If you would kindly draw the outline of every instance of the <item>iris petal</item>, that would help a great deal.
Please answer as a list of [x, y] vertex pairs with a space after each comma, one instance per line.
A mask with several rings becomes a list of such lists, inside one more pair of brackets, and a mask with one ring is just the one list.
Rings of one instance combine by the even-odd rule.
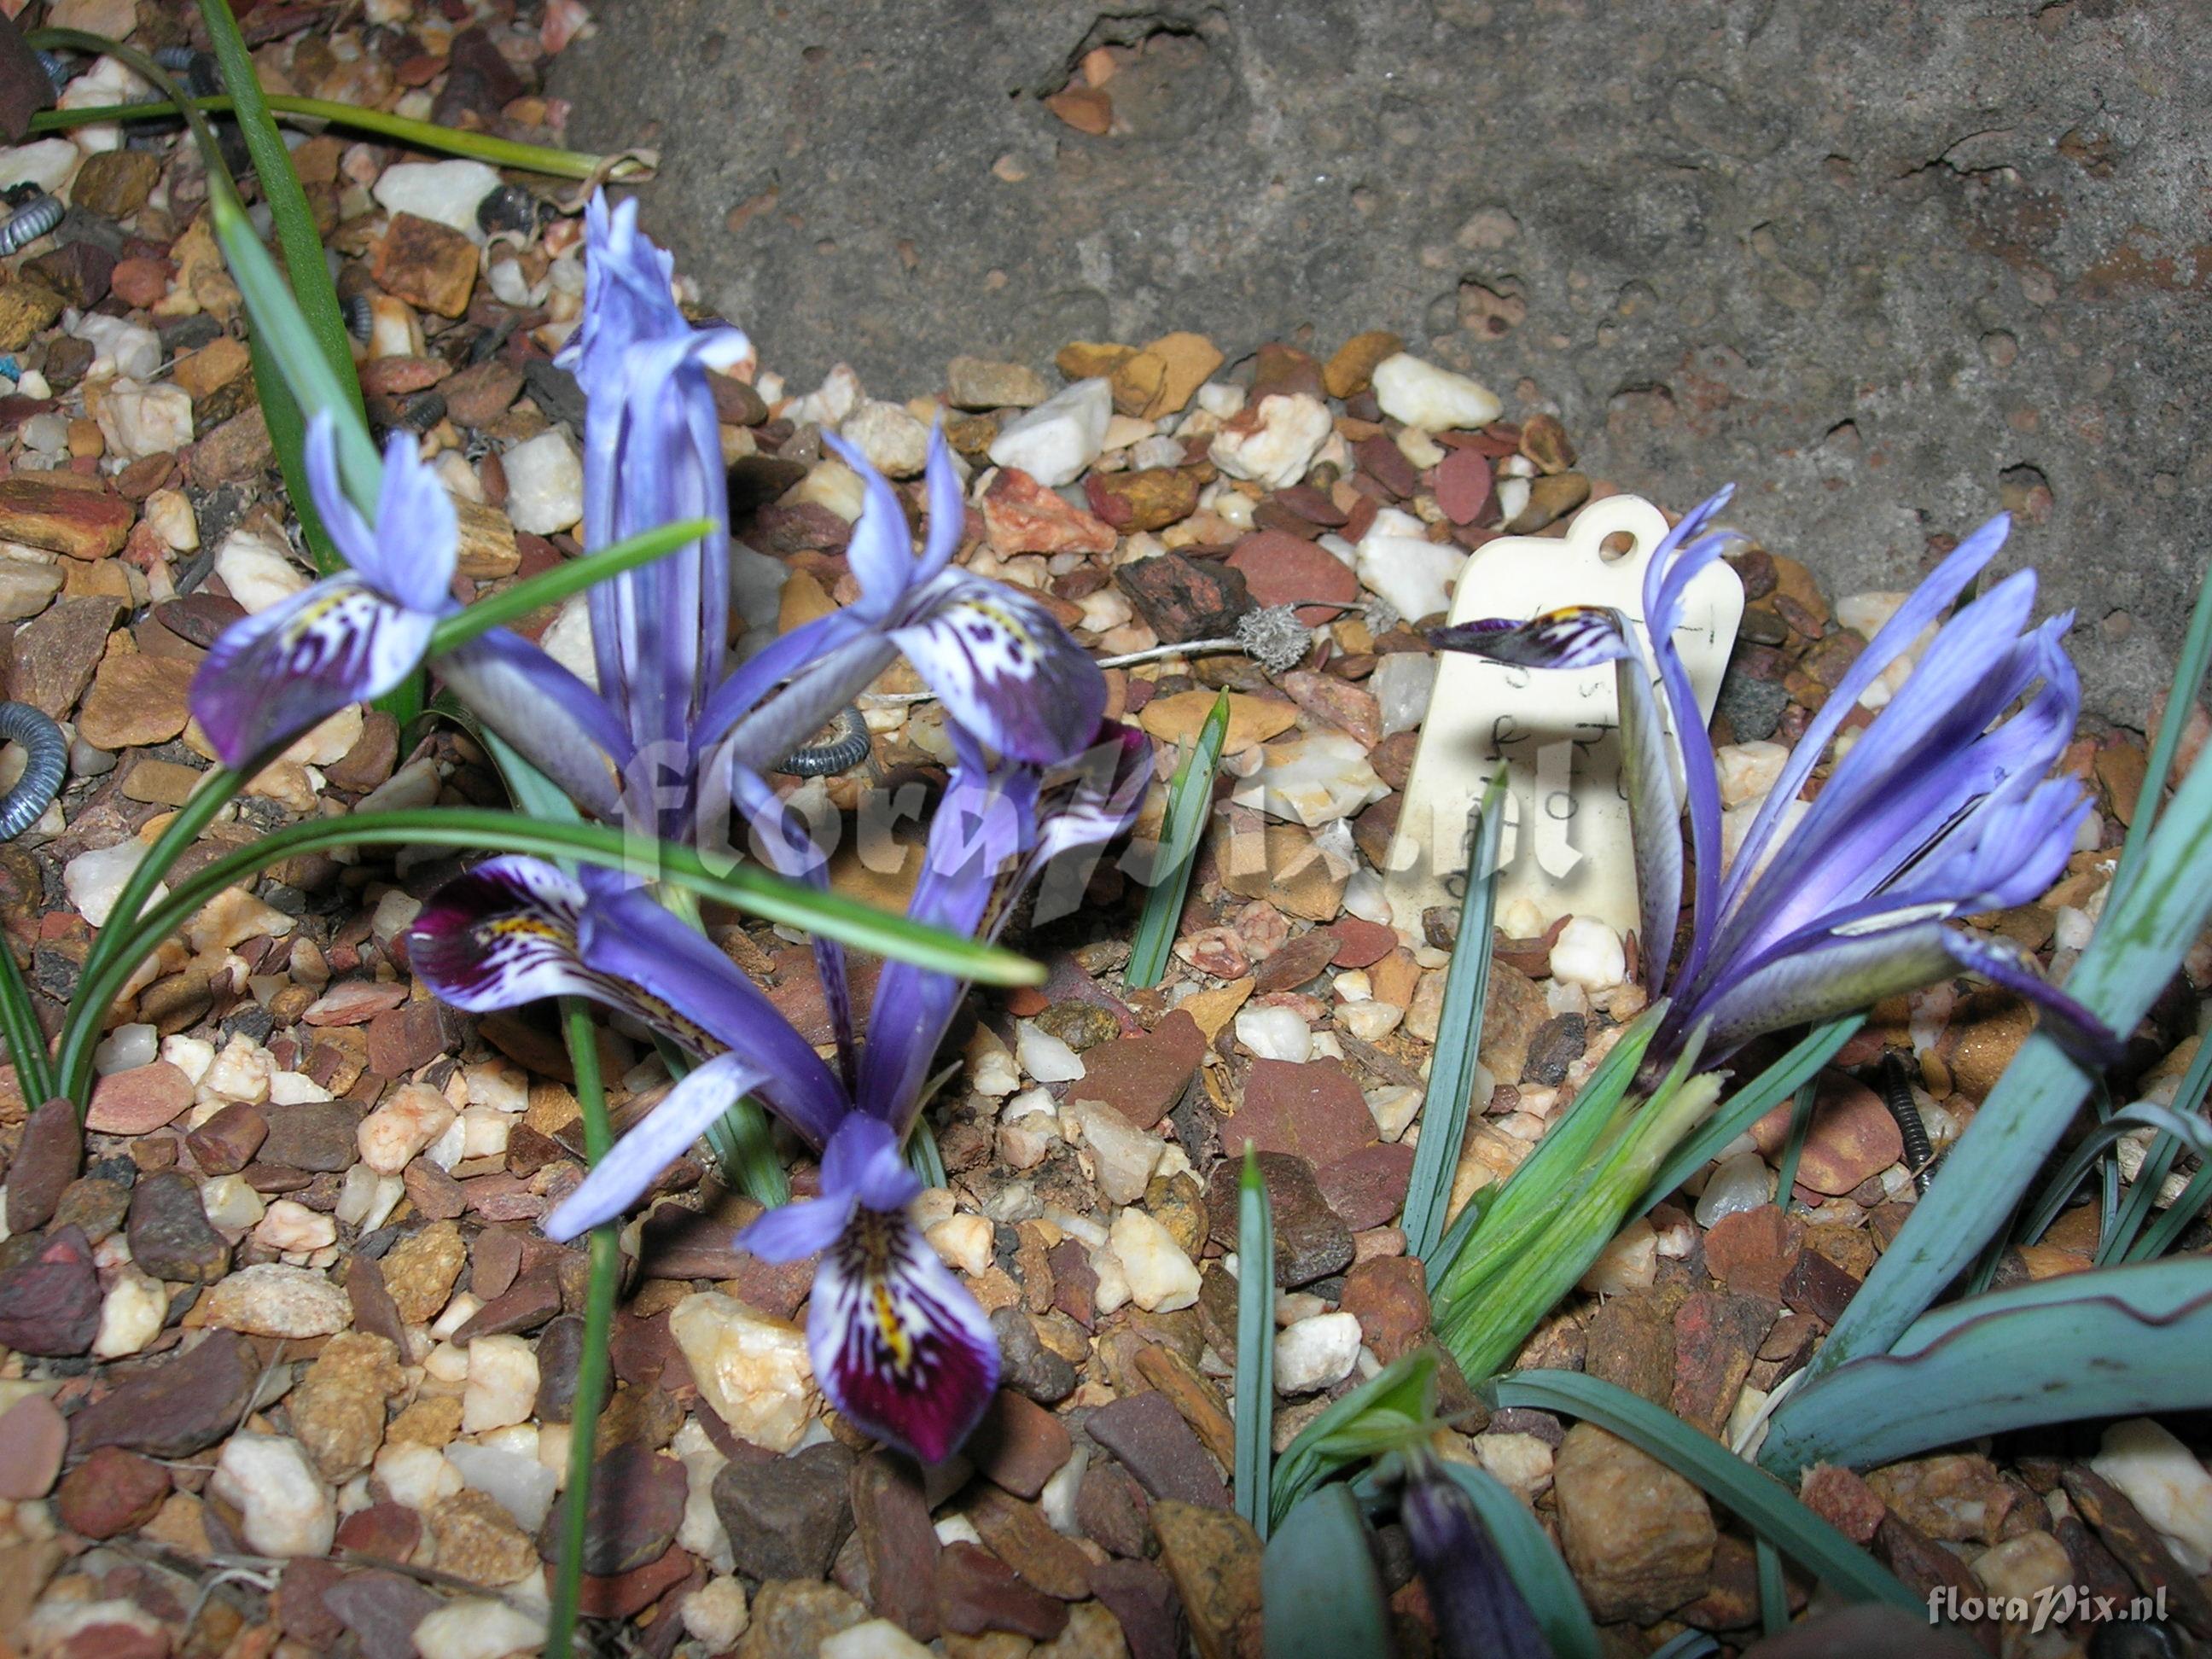
[[[586, 967], [579, 948], [579, 932], [590, 900], [583, 885], [548, 862], [511, 854], [489, 860], [441, 887], [417, 915], [407, 937], [409, 965], [442, 1000], [469, 1012], [495, 1012], [555, 995], [579, 995], [619, 1008], [653, 1024], [657, 1011], [623, 982]], [[701, 1043], [696, 1026], [673, 1034], [696, 1048]]]
[[325, 579], [292, 598], [231, 625], [216, 641], [196, 673], [190, 695], [191, 710], [225, 765], [237, 767], [348, 705], [381, 696], [403, 682], [423, 658], [436, 617], [394, 605], [355, 574], [344, 573]]
[[859, 1207], [816, 1270], [806, 1333], [817, 1382], [839, 1412], [860, 1429], [930, 1463], [940, 1462], [959, 1447], [988, 1409], [999, 1382], [1000, 1360], [997, 1340], [980, 1307], [902, 1212]]
[[1627, 620], [1622, 612], [1609, 607], [1583, 605], [1561, 608], [1524, 620], [1504, 618], [1484, 619], [1433, 630], [1429, 638], [1437, 648], [1466, 653], [1507, 665], [1539, 668], [1584, 669], [1620, 659], [1634, 653]]

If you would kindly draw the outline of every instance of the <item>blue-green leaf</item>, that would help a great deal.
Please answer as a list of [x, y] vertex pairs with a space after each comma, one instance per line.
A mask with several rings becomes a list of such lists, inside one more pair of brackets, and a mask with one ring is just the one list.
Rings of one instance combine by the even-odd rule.
[[2031, 1425], [2086, 1418], [2200, 1409], [2212, 1404], [2212, 1382], [2203, 1361], [2212, 1351], [2212, 1257], [2185, 1258], [2083, 1272], [1970, 1297], [1925, 1315], [1906, 1330], [1890, 1352], [1853, 1361], [1785, 1398], [1770, 1421], [1760, 1462], [1779, 1472], [1819, 1462], [1875, 1466], [1928, 1449]]
[[1291, 1510], [1267, 1546], [1261, 1562], [1262, 1616], [1267, 1659], [1351, 1659], [1354, 1656], [1388, 1656], [1392, 1650], [1388, 1604], [1359, 1508], [1349, 1487], [1340, 1484], [1323, 1487]]
[[1376, 1456], [1425, 1434], [1433, 1425], [1437, 1357], [1425, 1347], [1403, 1356], [1316, 1416], [1275, 1462], [1270, 1499], [1277, 1527], [1306, 1493], [1352, 1463]]
[[1238, 1286], [1234, 1431], [1234, 1491], [1237, 1507], [1265, 1540], [1271, 1528], [1270, 1486], [1274, 1394], [1273, 1377], [1275, 1259], [1271, 1206], [1255, 1150], [1248, 1143], [1239, 1181]]
[[1146, 892], [1124, 979], [1130, 988], [1142, 989], [1156, 985], [1164, 972], [1179, 921], [1198, 848], [1211, 812], [1214, 782], [1224, 744], [1231, 709], [1229, 692], [1221, 691], [1194, 744], [1171, 778], [1153, 884]]

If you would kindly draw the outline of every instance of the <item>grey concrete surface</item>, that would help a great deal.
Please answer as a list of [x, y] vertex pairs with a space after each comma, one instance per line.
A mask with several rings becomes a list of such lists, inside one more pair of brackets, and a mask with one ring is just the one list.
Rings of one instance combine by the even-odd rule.
[[[933, 391], [955, 352], [1009, 353], [1045, 368], [1062, 341], [1204, 330], [1235, 357], [1273, 337], [1321, 351], [1375, 325], [1495, 386], [1512, 415], [1552, 409], [1583, 444], [1584, 469], [1680, 507], [1734, 479], [1737, 523], [1845, 591], [1908, 583], [1946, 543], [2003, 505], [2020, 520], [2009, 559], [2039, 566], [2049, 605], [2077, 609], [2073, 647], [2098, 710], [2135, 726], [2167, 673], [2208, 550], [2207, 295], [2212, 262], [2212, 5], [2096, 0], [1320, 0], [1134, 5], [1085, 0], [600, 0], [595, 33], [562, 58], [553, 87], [577, 106], [571, 137], [588, 147], [657, 143], [666, 164], [642, 211], [714, 305], [754, 332], [768, 362], [804, 380], [847, 359], [881, 396]], [[1043, 107], [1088, 46], [1150, 44], [1109, 89], [1127, 133], [1085, 137]]]

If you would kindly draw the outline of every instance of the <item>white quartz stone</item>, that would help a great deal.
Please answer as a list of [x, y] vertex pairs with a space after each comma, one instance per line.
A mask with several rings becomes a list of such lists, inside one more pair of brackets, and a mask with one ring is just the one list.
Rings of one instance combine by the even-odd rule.
[[817, 1648], [818, 1659], [931, 1659], [932, 1650], [916, 1641], [896, 1623], [878, 1617], [849, 1627], [822, 1639]]
[[445, 1455], [469, 1487], [484, 1492], [501, 1504], [526, 1531], [535, 1533], [548, 1514], [556, 1492], [557, 1476], [535, 1455], [457, 1441], [446, 1448]]
[[1425, 715], [1437, 668], [1433, 654], [1418, 652], [1393, 652], [1382, 655], [1370, 678], [1369, 688], [1377, 698], [1381, 717], [1381, 733], [1385, 738], [1419, 726]]
[[1113, 1106], [1092, 1100], [1071, 1100], [1064, 1113], [1071, 1140], [1079, 1140], [1089, 1150], [1099, 1191], [1111, 1205], [1126, 1206], [1140, 1199], [1165, 1150], [1164, 1139], [1137, 1128]]
[[1373, 371], [1371, 387], [1384, 414], [1409, 426], [1431, 431], [1477, 429], [1496, 421], [1503, 410], [1499, 398], [1478, 381], [1402, 352], [1384, 359]]
[[2106, 1428], [2091, 1468], [2121, 1490], [2170, 1544], [2191, 1574], [2203, 1575], [2212, 1563], [2212, 1476], [2182, 1442], [2155, 1420], [2138, 1418], [2116, 1423]]
[[1275, 393], [1261, 398], [1257, 406], [1231, 421], [1215, 437], [1209, 455], [1217, 467], [1228, 476], [1253, 481], [1273, 490], [1297, 483], [1332, 429], [1332, 419], [1326, 404], [1309, 393]]
[[1765, 739], [1721, 746], [1716, 752], [1721, 797], [1723, 806], [1731, 808], [1768, 793], [1777, 783], [1791, 752], [1785, 746]]
[[110, 384], [97, 401], [97, 420], [108, 454], [128, 461], [173, 453], [191, 443], [194, 434], [191, 398], [184, 389], [173, 384], [147, 386], [128, 378], [119, 378]]
[[151, 1063], [159, 1057], [159, 1040], [156, 1028], [149, 1024], [133, 1023], [117, 1027], [95, 1048], [94, 1056], [94, 1071], [100, 1076]]
[[686, 1633], [701, 1644], [702, 1650], [711, 1655], [725, 1652], [735, 1646], [748, 1627], [750, 1613], [744, 1584], [733, 1576], [720, 1576], [714, 1578], [684, 1600], [678, 1612]]
[[1234, 1018], [1234, 1030], [1237, 1042], [1257, 1058], [1301, 1063], [1310, 1057], [1312, 1050], [1312, 1033], [1305, 1019], [1291, 1008], [1272, 1006], [1241, 1008]]
[[439, 1139], [455, 1122], [457, 1115], [441, 1092], [421, 1084], [404, 1085], [362, 1121], [356, 1130], [357, 1145], [366, 1164], [379, 1174], [398, 1176], [414, 1158]]
[[885, 401], [870, 400], [863, 402], [842, 424], [841, 435], [859, 447], [872, 465], [890, 477], [908, 477], [922, 472], [927, 458], [928, 432], [902, 405]]
[[947, 1264], [973, 1277], [986, 1272], [992, 1264], [994, 1230], [990, 1221], [978, 1213], [955, 1214], [927, 1228], [925, 1237]]
[[706, 1403], [740, 1437], [773, 1452], [795, 1449], [813, 1413], [814, 1393], [804, 1334], [789, 1323], [758, 1318], [732, 1299], [715, 1291], [685, 1297], [671, 1311], [669, 1327]]
[[1077, 1081], [1085, 1074], [1084, 1063], [1069, 1045], [1031, 1021], [1023, 1021], [1017, 1024], [1017, 1054], [1024, 1072], [1036, 1083], [1048, 1084]]
[[483, 1596], [449, 1601], [422, 1619], [412, 1632], [412, 1641], [422, 1659], [510, 1659], [510, 1656], [535, 1655], [541, 1650], [545, 1636], [543, 1620], [503, 1601]]
[[209, 1487], [211, 1493], [240, 1511], [246, 1544], [256, 1553], [278, 1557], [324, 1556], [332, 1546], [337, 1517], [333, 1494], [316, 1475], [298, 1442], [287, 1437], [243, 1432], [233, 1436], [225, 1444]]
[[[64, 883], [70, 902], [85, 921], [96, 927], [104, 926], [130, 877], [147, 851], [145, 844], [134, 839], [78, 854], [64, 866]], [[166, 896], [167, 886], [163, 883], [155, 890], [154, 899]]]
[[1275, 1340], [1274, 1380], [1277, 1393], [1291, 1396], [1328, 1387], [1349, 1376], [1357, 1361], [1362, 1340], [1361, 1328], [1355, 1316], [1342, 1311], [1320, 1314], [1299, 1320], [1281, 1331]]
[[239, 528], [226, 537], [217, 551], [214, 567], [233, 599], [249, 613], [258, 613], [306, 589], [310, 579], [290, 562], [285, 545], [256, 531]]
[[1776, 1176], [1756, 1151], [1737, 1154], [1721, 1163], [1712, 1174], [1693, 1211], [1697, 1223], [1709, 1230], [1728, 1215], [1752, 1210], [1771, 1201], [1774, 1194]]
[[287, 1198], [269, 1204], [262, 1218], [253, 1230], [254, 1238], [262, 1245], [280, 1252], [312, 1252], [336, 1243], [337, 1224], [331, 1215], [317, 1212]]
[[1264, 748], [1265, 764], [1237, 788], [1238, 803], [1256, 805], [1268, 815], [1316, 829], [1352, 816], [1389, 793], [1368, 761], [1366, 747], [1348, 733], [1334, 730], [1314, 730]]
[[502, 459], [509, 489], [507, 513], [517, 531], [544, 536], [568, 530], [580, 522], [583, 507], [583, 475], [580, 459], [568, 438], [559, 428], [550, 428], [507, 451]]
[[1355, 567], [1361, 582], [1381, 596], [1400, 615], [1413, 621], [1449, 611], [1454, 586], [1466, 564], [1467, 551], [1455, 544], [1431, 542], [1420, 537], [1370, 533], [1358, 544]]
[[1200, 1276], [1194, 1264], [1162, 1224], [1140, 1210], [1131, 1208], [1120, 1212], [1110, 1231], [1111, 1246], [1127, 1279], [1132, 1300], [1145, 1311], [1171, 1311], [1194, 1305], [1199, 1293]]
[[468, 1347], [467, 1382], [464, 1397], [463, 1431], [473, 1434], [528, 1420], [535, 1403], [541, 1377], [535, 1352], [523, 1337], [504, 1334], [476, 1338]]
[[1577, 915], [1570, 919], [1549, 953], [1549, 965], [1555, 981], [1581, 987], [1589, 991], [1602, 991], [1621, 984], [1626, 979], [1626, 951], [1620, 935], [1597, 918]]
[[[116, 387], [126, 381], [139, 391], [158, 376], [164, 356], [155, 331], [126, 319], [88, 312], [67, 327], [66, 331], [94, 346], [95, 356], [84, 374], [88, 381], [122, 377]], [[186, 428], [189, 436], [189, 395], [176, 388], [187, 402]]]
[[1113, 411], [1109, 383], [1102, 378], [1076, 382], [1006, 425], [989, 447], [988, 458], [998, 465], [1020, 469], [1049, 489], [1073, 483], [1101, 453]]
[[102, 1300], [100, 1316], [92, 1350], [94, 1358], [117, 1358], [140, 1352], [162, 1330], [169, 1297], [165, 1285], [131, 1267], [119, 1272]]
[[386, 167], [371, 190], [376, 202], [392, 213], [403, 212], [447, 226], [481, 244], [488, 239], [476, 219], [479, 205], [501, 183], [496, 169], [473, 160], [454, 159], [432, 162], [409, 162]]

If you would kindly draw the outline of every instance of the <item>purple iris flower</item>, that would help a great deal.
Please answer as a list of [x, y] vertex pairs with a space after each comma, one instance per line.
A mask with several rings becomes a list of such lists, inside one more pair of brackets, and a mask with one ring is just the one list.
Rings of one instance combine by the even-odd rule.
[[1553, 1652], [1528, 1601], [1514, 1581], [1497, 1544], [1469, 1498], [1435, 1458], [1424, 1452], [1413, 1456], [1396, 1508], [1435, 1623], [1437, 1650], [1447, 1659], [1551, 1659]]
[[[951, 1455], [979, 1419], [997, 1384], [999, 1352], [987, 1319], [905, 1213], [920, 1186], [903, 1172], [898, 1152], [921, 1109], [927, 1071], [968, 988], [962, 981], [895, 961], [880, 975], [864, 1044], [854, 1031], [841, 955], [823, 961], [839, 1060], [834, 1073], [750, 981], [700, 933], [617, 878], [593, 873], [572, 878], [532, 859], [497, 858], [442, 889], [417, 917], [409, 938], [410, 965], [440, 996], [467, 1010], [499, 1010], [554, 994], [586, 996], [628, 1013], [703, 1060], [617, 1143], [544, 1224], [548, 1236], [563, 1240], [621, 1215], [740, 1095], [754, 1095], [823, 1154], [821, 1197], [769, 1212], [740, 1240], [766, 1259], [792, 1261], [820, 1252], [807, 1332], [817, 1380], [837, 1409], [864, 1429], [932, 1462]], [[957, 765], [932, 821], [908, 917], [988, 940], [996, 936], [1015, 902], [1061, 853], [1108, 842], [1133, 820], [1152, 774], [1150, 741], [1133, 728], [1105, 726], [1085, 764], [1053, 772], [1002, 757], [990, 766], [963, 733]]]
[[2109, 1052], [2114, 1040], [2078, 1004], [2044, 981], [2024, 951], [1948, 925], [1957, 917], [2023, 904], [2045, 891], [2063, 871], [2090, 805], [2075, 781], [2047, 775], [2070, 738], [2079, 705], [2078, 679], [2061, 646], [2070, 614], [2029, 627], [2036, 578], [2026, 569], [2007, 578], [1944, 623], [1897, 695], [1855, 738], [1795, 824], [1786, 822], [1799, 793], [1863, 693], [1960, 596], [2003, 544], [2009, 520], [2001, 514], [1960, 543], [1878, 631], [1812, 720], [1724, 873], [1717, 772], [1686, 670], [1673, 642], [1689, 584], [1732, 543], [1732, 533], [1708, 527], [1729, 497], [1724, 490], [1688, 514], [1654, 551], [1642, 601], [1671, 724], [1683, 746], [1694, 883], [1690, 940], [1669, 974], [1686, 863], [1668, 744], [1643, 649], [1630, 618], [1610, 607], [1565, 608], [1528, 621], [1486, 620], [1436, 631], [1435, 644], [1519, 666], [1579, 668], [1613, 662], [1620, 708], [1624, 787], [1629, 799], [1640, 892], [1644, 979], [1671, 999], [1646, 1066], [1662, 1066], [1704, 1024], [1708, 1065], [1763, 1033], [1841, 1015], [1962, 970], [1979, 974], [2033, 999], [2060, 1034], [2087, 1053]]
[[309, 428], [304, 456], [311, 488], [330, 536], [350, 568], [226, 629], [196, 672], [190, 701], [194, 714], [224, 764], [236, 768], [354, 702], [380, 696], [401, 684], [421, 661], [438, 619], [458, 608], [449, 591], [456, 567], [458, 530], [453, 507], [433, 474], [416, 459], [407, 434], [395, 433], [387, 450], [374, 531], [365, 522], [338, 486], [332, 421], [323, 414]]
[[[701, 517], [714, 526], [702, 539], [589, 590], [597, 690], [511, 631], [495, 629], [439, 659], [436, 670], [474, 714], [593, 816], [682, 841], [698, 837], [700, 798], [744, 799], [757, 778], [807, 742], [903, 651], [958, 725], [1014, 760], [1051, 766], [1079, 753], [1103, 715], [1103, 677], [1036, 599], [952, 567], [966, 522], [961, 483], [941, 433], [933, 437], [927, 465], [928, 538], [918, 558], [898, 495], [855, 449], [827, 440], [866, 482], [866, 504], [848, 550], [862, 599], [783, 637], [733, 671], [727, 661], [729, 583], [726, 482], [708, 370], [742, 361], [750, 346], [736, 329], [693, 330], [670, 297], [671, 258], [637, 231], [634, 202], [610, 209], [601, 197], [588, 210], [586, 304], [578, 329], [557, 361], [574, 370], [586, 397], [584, 542], [588, 554], [665, 522]], [[234, 764], [343, 706], [391, 690], [419, 662], [434, 617], [451, 607], [454, 518], [431, 475], [394, 440], [378, 524], [372, 533], [340, 496], [325, 439], [313, 494], [354, 567], [238, 629], [239, 641], [218, 646], [195, 684], [192, 704], [220, 752]]]

